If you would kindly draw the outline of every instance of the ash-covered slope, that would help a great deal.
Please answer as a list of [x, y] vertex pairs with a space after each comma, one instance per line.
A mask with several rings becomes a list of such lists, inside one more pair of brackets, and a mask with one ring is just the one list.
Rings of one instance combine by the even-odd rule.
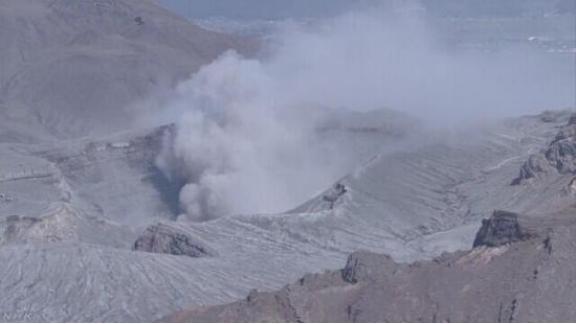
[[497, 212], [483, 224], [476, 237], [476, 247], [470, 251], [445, 254], [430, 261], [410, 263], [397, 263], [388, 256], [365, 252], [353, 253], [342, 270], [306, 276], [276, 292], [251, 292], [245, 300], [226, 305], [183, 311], [166, 319], [173, 321], [214, 322], [454, 322], [513, 322], [574, 321], [576, 314], [573, 304], [576, 295], [573, 278], [576, 274], [576, 259], [574, 237], [576, 230], [575, 209], [569, 209], [560, 213], [528, 217], [506, 212]]
[[[0, 145], [3, 163], [0, 174], [0, 272], [4, 273], [0, 287], [5, 293], [0, 303], [0, 312], [4, 321], [32, 320], [45, 321], [126, 321], [155, 319], [192, 304], [212, 304], [228, 302], [240, 297], [254, 287], [276, 288], [304, 273], [337, 267], [342, 255], [294, 238], [250, 224], [251, 216], [237, 216], [202, 224], [169, 221], [173, 217], [170, 188], [175, 185], [167, 182], [154, 166], [163, 136], [174, 130], [169, 126], [151, 130], [129, 131], [99, 138], [89, 138], [42, 144], [25, 144], [5, 143]], [[364, 154], [385, 142], [401, 141], [404, 124], [394, 118], [394, 125], [379, 122], [369, 113], [370, 130], [361, 129], [367, 124], [360, 119], [353, 123], [340, 123], [338, 117], [321, 126], [319, 131], [350, 145], [364, 143], [357, 154]], [[33, 313], [21, 305], [35, 309]], [[92, 302], [98, 296], [100, 303]]]
[[394, 137], [394, 150], [381, 154], [314, 199], [287, 213], [272, 215], [235, 215], [201, 223], [171, 222], [168, 205], [162, 196], [161, 184], [154, 184], [153, 164], [164, 129], [123, 133], [103, 138], [68, 141], [61, 145], [43, 146], [2, 144], [3, 165], [0, 184], [0, 205], [2, 212], [0, 258], [1, 289], [0, 312], [4, 321], [129, 321], [157, 319], [191, 306], [222, 304], [242, 298], [253, 288], [264, 290], [277, 289], [305, 274], [338, 268], [353, 251], [366, 250], [389, 254], [398, 262], [428, 259], [443, 252], [469, 248], [482, 218], [498, 208], [518, 212], [533, 209], [562, 209], [573, 200], [573, 193], [566, 189], [570, 179], [559, 173], [552, 180], [514, 186], [510, 184], [527, 158], [546, 148], [569, 119], [569, 113], [562, 112], [512, 119], [481, 130], [457, 134], [467, 140], [450, 140], [451, 136], [419, 136], [416, 144]]
[[147, 0], [7, 0], [0, 3], [0, 111], [3, 132], [6, 125], [19, 122], [33, 129], [24, 131], [27, 136], [43, 137], [46, 132], [61, 137], [106, 133], [112, 130], [124, 129], [137, 111], [128, 109], [129, 105], [156, 91], [164, 89], [187, 77], [202, 65], [210, 62], [227, 49], [233, 48], [245, 52], [255, 49], [251, 41], [209, 31], [200, 28]]
[[[554, 171], [522, 184], [511, 184], [526, 160], [535, 154], [544, 154], [556, 146], [559, 138], [565, 139], [564, 146], [576, 141], [573, 137], [563, 136], [572, 125], [572, 118], [568, 112], [549, 113], [510, 120], [488, 130], [474, 142], [425, 145], [412, 150], [379, 157], [319, 197], [296, 209], [299, 213], [276, 218], [257, 217], [251, 221], [264, 228], [288, 234], [331, 251], [353, 251], [354, 247], [373, 252], [352, 254], [343, 272], [307, 276], [277, 293], [251, 293], [245, 301], [223, 306], [193, 309], [176, 314], [171, 320], [184, 321], [528, 321], [571, 321], [576, 317], [568, 300], [573, 300], [572, 287], [564, 285], [574, 273], [573, 261], [574, 208], [573, 174]], [[439, 255], [443, 251], [466, 250], [473, 246], [473, 250], [444, 256], [428, 261], [400, 264]], [[483, 215], [490, 215], [494, 209], [505, 209], [509, 212], [498, 211], [478, 229]], [[390, 256], [377, 256], [374, 251], [382, 252]]]
[[57, 205], [66, 204], [83, 210], [88, 214], [133, 227], [147, 224], [151, 218], [171, 218], [170, 201], [163, 199], [163, 194], [169, 194], [169, 186], [163, 181], [159, 171], [154, 166], [154, 160], [160, 149], [163, 128], [153, 130], [133, 131], [96, 139], [87, 139], [37, 144], [0, 143], [0, 218], [15, 215], [39, 217]]
[[[571, 177], [560, 174], [553, 174], [545, 181], [534, 182], [530, 185], [514, 186], [509, 184], [517, 175], [523, 163], [529, 156], [547, 148], [556, 135], [568, 122], [569, 112], [558, 112], [507, 120], [480, 131], [465, 132], [440, 139], [421, 139], [418, 145], [395, 152], [374, 157], [371, 161], [340, 181], [338, 185], [292, 211], [281, 221], [254, 218], [253, 222], [267, 228], [282, 227], [320, 245], [342, 251], [354, 251], [354, 246], [387, 253], [400, 260], [412, 260], [426, 255], [430, 256], [449, 250], [465, 248], [472, 244], [471, 237], [480, 219], [495, 209], [504, 209], [522, 213], [561, 210], [573, 202], [574, 192], [570, 187]], [[330, 228], [330, 236], [319, 235], [318, 226], [310, 226], [309, 215], [315, 215]], [[314, 224], [321, 222], [316, 218]]]
[[[171, 216], [170, 187], [154, 167], [154, 161], [160, 149], [162, 130], [129, 130], [135, 127], [134, 118], [149, 111], [141, 111], [137, 103], [174, 85], [228, 49], [249, 52], [256, 50], [253, 40], [207, 31], [147, 0], [7, 0], [0, 3], [0, 218], [13, 215], [37, 218], [64, 203], [83, 210], [88, 214], [132, 226], [146, 226], [150, 218]], [[59, 137], [68, 138], [62, 142]]]

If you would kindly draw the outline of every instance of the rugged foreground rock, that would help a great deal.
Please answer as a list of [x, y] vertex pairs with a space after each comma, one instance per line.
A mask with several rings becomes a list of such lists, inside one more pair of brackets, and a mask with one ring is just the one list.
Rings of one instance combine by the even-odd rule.
[[167, 319], [173, 321], [212, 322], [216, 321], [233, 322], [418, 322], [493, 322], [576, 321], [576, 310], [573, 306], [576, 299], [576, 255], [575, 250], [576, 220], [574, 216], [576, 210], [571, 209], [548, 217], [527, 217], [500, 211], [484, 222], [476, 237], [475, 248], [466, 252], [447, 253], [433, 260], [408, 264], [396, 263], [389, 256], [365, 252], [352, 253], [343, 270], [306, 276], [276, 292], [253, 292], [244, 300], [226, 305], [193, 309], [178, 313]]

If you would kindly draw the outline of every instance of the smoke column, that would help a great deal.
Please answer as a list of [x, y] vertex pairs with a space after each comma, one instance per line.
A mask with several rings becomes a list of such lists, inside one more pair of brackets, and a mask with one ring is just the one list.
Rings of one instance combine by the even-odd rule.
[[179, 198], [182, 210], [188, 219], [202, 221], [229, 214], [279, 212], [293, 207], [320, 192], [349, 171], [356, 161], [346, 150], [336, 149], [318, 137], [317, 127], [326, 117], [326, 109], [343, 107], [359, 112], [388, 107], [411, 114], [440, 127], [457, 124], [467, 121], [532, 112], [548, 108], [564, 108], [573, 102], [573, 82], [565, 65], [553, 63], [543, 54], [534, 54], [518, 48], [491, 54], [474, 53], [448, 49], [436, 40], [433, 30], [419, 14], [397, 11], [392, 14], [376, 9], [366, 12], [353, 12], [313, 25], [287, 25], [266, 45], [265, 58], [247, 59], [229, 51], [178, 86], [163, 111], [177, 120], [176, 133], [167, 139], [157, 163], [168, 177], [184, 182]]

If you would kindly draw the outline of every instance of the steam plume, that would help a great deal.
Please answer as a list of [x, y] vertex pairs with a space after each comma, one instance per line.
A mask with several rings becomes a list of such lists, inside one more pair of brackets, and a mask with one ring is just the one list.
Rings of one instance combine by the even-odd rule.
[[311, 26], [285, 26], [267, 46], [267, 56], [258, 60], [244, 58], [233, 52], [226, 53], [177, 88], [165, 110], [178, 118], [176, 134], [168, 140], [157, 163], [171, 177], [181, 179], [185, 184], [179, 193], [182, 211], [192, 220], [203, 220], [234, 213], [278, 212], [295, 206], [326, 187], [348, 171], [356, 161], [346, 150], [335, 148], [318, 136], [317, 127], [326, 114], [320, 107], [344, 107], [357, 111], [389, 107], [413, 114], [439, 125], [455, 124], [468, 120], [530, 112], [546, 108], [555, 108], [573, 103], [573, 82], [565, 66], [551, 62], [549, 57], [517, 48], [493, 54], [473, 53], [448, 49], [435, 39], [432, 29], [421, 16], [402, 13], [386, 14], [378, 10], [367, 12], [354, 12]]

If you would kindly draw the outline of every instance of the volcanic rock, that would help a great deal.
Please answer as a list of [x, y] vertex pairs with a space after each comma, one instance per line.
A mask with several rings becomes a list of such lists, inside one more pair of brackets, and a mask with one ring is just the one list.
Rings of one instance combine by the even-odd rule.
[[518, 220], [518, 215], [514, 213], [505, 211], [495, 211], [491, 218], [482, 221], [482, 225], [476, 236], [473, 245], [474, 247], [481, 246], [485, 246], [494, 247], [499, 246], [513, 242], [523, 240], [530, 236], [522, 229]]
[[192, 257], [196, 257], [215, 256], [217, 253], [200, 241], [195, 239], [189, 234], [182, 230], [175, 227], [160, 223], [147, 228], [145, 232], [138, 238], [134, 244], [133, 250], [140, 251], [178, 255], [182, 255]]

